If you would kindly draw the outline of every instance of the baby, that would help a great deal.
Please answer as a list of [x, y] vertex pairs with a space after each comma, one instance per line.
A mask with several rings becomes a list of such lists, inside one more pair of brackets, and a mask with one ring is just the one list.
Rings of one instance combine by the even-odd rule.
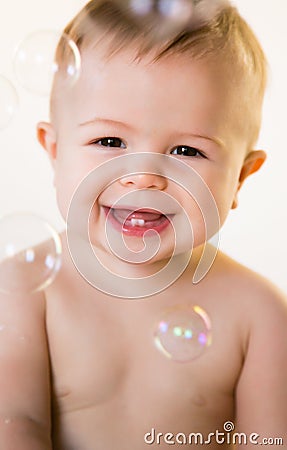
[[[260, 168], [266, 156], [262, 150], [254, 150], [260, 127], [261, 110], [266, 80], [266, 66], [263, 52], [253, 33], [234, 7], [227, 5], [205, 24], [192, 30], [187, 28], [163, 39], [158, 39], [114, 1], [91, 0], [64, 31], [79, 47], [81, 54], [81, 73], [76, 83], [70, 85], [60, 71], [55, 78], [51, 99], [51, 123], [41, 122], [38, 126], [38, 137], [53, 166], [58, 205], [64, 219], [69, 223], [71, 207], [81, 221], [82, 209], [88, 212], [88, 238], [79, 231], [79, 245], [75, 250], [73, 244], [77, 231], [72, 218], [68, 232], [61, 235], [63, 248], [62, 267], [53, 283], [42, 292], [11, 296], [1, 294], [0, 309], [2, 323], [18, 329], [25, 338], [16, 345], [9, 334], [1, 336], [0, 405], [1, 412], [0, 448], [5, 450], [143, 450], [148, 447], [163, 448], [203, 445], [210, 449], [250, 448], [261, 444], [271, 448], [272, 441], [287, 449], [287, 306], [282, 294], [267, 281], [220, 252], [215, 252], [199, 282], [193, 282], [196, 270], [210, 246], [205, 240], [216, 232], [211, 210], [214, 205], [220, 228], [231, 209], [237, 207], [239, 191], [246, 178]], [[154, 343], [154, 328], [166, 312], [180, 306], [184, 311], [196, 304], [211, 320], [212, 344], [197, 358], [182, 363], [161, 353]], [[149, 283], [149, 279], [167, 266], [168, 261], [175, 260], [177, 266], [192, 251], [192, 257], [172, 283], [163, 277]], [[90, 266], [82, 256], [87, 242], [112, 279], [87, 275]], [[109, 235], [116, 243], [124, 240], [129, 258], [118, 256], [109, 245]], [[145, 239], [148, 251], [159, 236], [161, 245], [152, 255], [139, 261]], [[57, 54], [65, 60], [66, 50], [62, 41]]]

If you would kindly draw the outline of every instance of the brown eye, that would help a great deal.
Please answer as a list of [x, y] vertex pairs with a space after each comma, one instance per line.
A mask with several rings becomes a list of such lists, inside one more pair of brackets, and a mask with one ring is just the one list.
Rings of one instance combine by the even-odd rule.
[[193, 157], [197, 157], [199, 156], [204, 157], [204, 155], [197, 149], [193, 147], [187, 146], [177, 146], [173, 151], [172, 149], [171, 154], [185, 156]]
[[113, 148], [126, 148], [125, 144], [123, 142], [120, 138], [114, 137], [105, 137], [93, 142], [95, 144], [106, 147]]

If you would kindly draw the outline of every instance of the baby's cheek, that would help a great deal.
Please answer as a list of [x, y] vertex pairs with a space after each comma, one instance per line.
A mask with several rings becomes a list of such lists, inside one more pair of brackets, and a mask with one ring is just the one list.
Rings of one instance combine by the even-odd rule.
[[218, 211], [221, 226], [223, 225], [227, 217], [232, 206], [236, 190], [235, 186], [230, 184], [225, 183], [227, 184], [221, 183], [216, 190], [213, 190], [212, 194], [213, 194]]
[[56, 196], [58, 208], [61, 214], [61, 215], [65, 222], [67, 221], [68, 211], [71, 198], [71, 197], [64, 194], [66, 193], [62, 190], [56, 187]]
[[55, 178], [55, 184], [57, 204], [60, 212], [64, 220], [66, 221], [70, 204], [72, 200], [77, 186], [76, 183], [69, 179], [63, 175], [62, 176], [58, 173]]
[[203, 244], [207, 239], [207, 229], [206, 224], [209, 224], [210, 221], [201, 205], [193, 198], [190, 196], [183, 206], [183, 213], [188, 219], [189, 226], [187, 231], [183, 233], [182, 232], [185, 228], [178, 224], [177, 229], [177, 246], [182, 241], [185, 245], [187, 241], [191, 242], [192, 240], [191, 248]]

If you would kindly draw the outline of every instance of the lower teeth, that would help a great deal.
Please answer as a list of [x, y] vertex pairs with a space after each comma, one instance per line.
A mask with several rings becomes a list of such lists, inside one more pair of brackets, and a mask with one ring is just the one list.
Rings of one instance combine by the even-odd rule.
[[132, 218], [131, 220], [131, 224], [133, 227], [138, 226], [143, 227], [145, 224], [145, 220], [143, 219], [138, 219]]

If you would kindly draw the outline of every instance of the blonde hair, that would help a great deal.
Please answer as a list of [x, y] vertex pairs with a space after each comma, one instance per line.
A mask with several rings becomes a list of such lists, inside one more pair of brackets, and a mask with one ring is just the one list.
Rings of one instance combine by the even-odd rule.
[[[195, 59], [206, 58], [223, 61], [233, 70], [235, 78], [241, 77], [256, 101], [258, 113], [254, 121], [252, 141], [256, 141], [259, 133], [261, 118], [261, 110], [267, 79], [267, 62], [263, 49], [251, 28], [241, 16], [236, 8], [229, 4], [221, 8], [213, 18], [196, 29], [186, 26], [177, 33], [163, 40], [158, 41], [154, 39], [152, 27], [147, 26], [147, 22], [142, 23], [130, 14], [128, 8], [120, 7], [126, 0], [90, 0], [63, 31], [78, 47], [80, 51], [90, 46], [96, 46], [105, 42], [106, 56], [107, 58], [124, 49], [132, 47], [137, 49], [136, 58], [140, 59], [149, 54], [153, 55], [153, 63], [170, 55], [178, 55], [185, 54]], [[58, 57], [62, 60], [65, 53], [65, 46], [66, 40], [62, 39], [57, 50]]]

